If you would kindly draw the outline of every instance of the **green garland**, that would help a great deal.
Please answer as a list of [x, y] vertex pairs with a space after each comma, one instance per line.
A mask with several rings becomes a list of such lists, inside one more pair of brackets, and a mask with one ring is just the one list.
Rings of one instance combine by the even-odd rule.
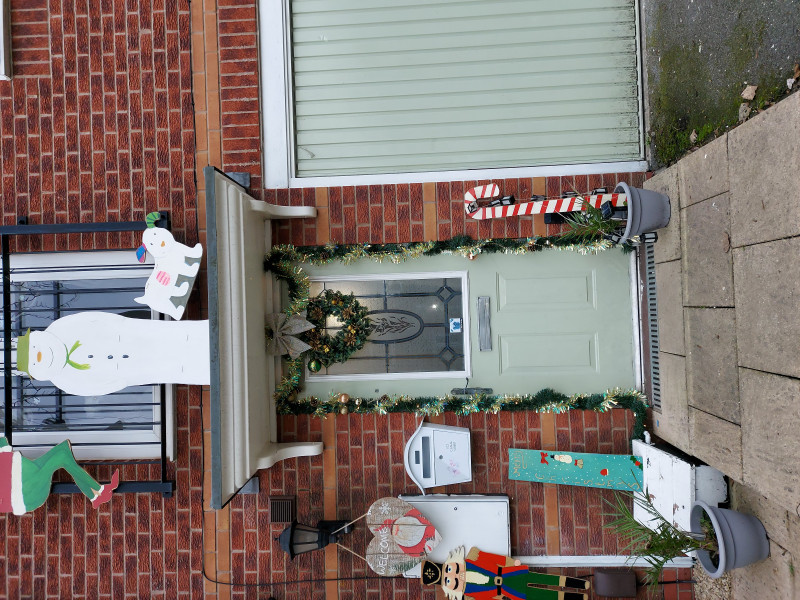
[[616, 388], [601, 394], [578, 394], [569, 396], [550, 389], [544, 389], [533, 395], [491, 395], [479, 394], [468, 397], [448, 395], [440, 397], [414, 397], [403, 395], [385, 395], [378, 398], [351, 398], [346, 394], [332, 393], [326, 401], [315, 396], [299, 399], [293, 394], [276, 403], [279, 414], [311, 414], [321, 417], [332, 413], [381, 414], [404, 412], [413, 413], [419, 416], [433, 416], [449, 411], [462, 416], [480, 412], [495, 414], [502, 410], [511, 411], [532, 411], [542, 413], [564, 413], [571, 410], [591, 410], [597, 412], [605, 412], [617, 406], [631, 410], [634, 414], [633, 438], [642, 439], [647, 409], [647, 396], [636, 390], [623, 390]]
[[[303, 358], [287, 360], [287, 374], [278, 385], [274, 397], [278, 414], [312, 414], [323, 417], [334, 412], [352, 412], [360, 414], [385, 414], [391, 412], [412, 412], [419, 415], [435, 415], [447, 410], [464, 416], [478, 412], [496, 413], [502, 410], [562, 413], [574, 409], [604, 412], [616, 406], [632, 410], [635, 417], [633, 438], [642, 438], [647, 407], [646, 396], [635, 390], [623, 391], [616, 389], [600, 394], [568, 396], [547, 388], [535, 394], [495, 396], [479, 395], [466, 398], [448, 395], [443, 397], [382, 396], [376, 399], [358, 398], [342, 403], [341, 398], [347, 394], [332, 394], [328, 401], [312, 397], [298, 399], [303, 369]], [[523, 254], [548, 249], [575, 251], [583, 255], [596, 253], [615, 247], [612, 243], [594, 236], [579, 237], [572, 235], [511, 239], [473, 240], [468, 236], [458, 236], [448, 241], [422, 242], [403, 244], [367, 244], [296, 247], [288, 245], [275, 246], [265, 257], [263, 268], [287, 284], [290, 302], [285, 312], [290, 315], [306, 310], [309, 304], [309, 277], [297, 263], [306, 263], [319, 266], [337, 262], [348, 264], [365, 257], [380, 262], [400, 263], [409, 259], [442, 254], [456, 254], [472, 259], [483, 253]], [[633, 248], [626, 244], [621, 247], [623, 252], [630, 252]]]
[[[348, 264], [363, 258], [370, 258], [378, 262], [388, 261], [398, 264], [409, 259], [444, 254], [456, 254], [468, 258], [474, 258], [483, 253], [522, 254], [550, 249], [574, 251], [584, 255], [597, 253], [614, 247], [613, 243], [594, 235], [536, 236], [527, 238], [474, 240], [465, 234], [445, 241], [417, 242], [405, 244], [329, 244], [322, 246], [295, 247], [290, 245], [275, 245], [265, 257], [265, 270], [289, 276], [296, 273], [289, 263], [306, 263], [318, 266], [338, 262]], [[632, 246], [626, 244], [620, 247], [625, 252], [631, 252]]]
[[[307, 307], [307, 320], [316, 326], [300, 336], [311, 348], [307, 354], [310, 361], [316, 360], [326, 368], [335, 363], [343, 363], [355, 352], [363, 348], [372, 329], [371, 323], [367, 315], [368, 310], [358, 302], [353, 295], [331, 290], [324, 290], [320, 295], [309, 300]], [[342, 329], [333, 336], [325, 332], [325, 324], [328, 316], [337, 317], [343, 324]]]

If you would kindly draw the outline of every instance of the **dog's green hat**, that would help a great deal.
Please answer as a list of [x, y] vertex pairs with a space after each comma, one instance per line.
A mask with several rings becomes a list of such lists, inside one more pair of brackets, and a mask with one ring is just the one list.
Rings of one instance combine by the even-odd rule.
[[17, 338], [17, 359], [16, 370], [28, 373], [30, 376], [29, 369], [29, 353], [30, 333], [30, 329], [29, 327], [25, 334]]

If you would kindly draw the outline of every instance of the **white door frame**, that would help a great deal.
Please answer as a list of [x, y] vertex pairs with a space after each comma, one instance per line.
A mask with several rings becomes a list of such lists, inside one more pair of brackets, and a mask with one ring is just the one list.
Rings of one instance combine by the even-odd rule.
[[[649, 167], [645, 160], [527, 167], [497, 168], [363, 175], [348, 175], [299, 178], [295, 176], [293, 98], [291, 49], [290, 0], [258, 0], [258, 38], [260, 58], [260, 80], [262, 127], [263, 175], [266, 188], [289, 188], [418, 183], [425, 182], [563, 176], [626, 172], [645, 172]], [[640, 150], [644, 157], [643, 119], [641, 95], [642, 83], [641, 66], [639, 1], [635, 0], [636, 13], [639, 108]]]

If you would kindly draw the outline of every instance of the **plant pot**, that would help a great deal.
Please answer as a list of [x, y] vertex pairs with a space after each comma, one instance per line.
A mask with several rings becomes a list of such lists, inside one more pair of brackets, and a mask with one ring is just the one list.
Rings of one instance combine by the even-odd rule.
[[613, 193], [625, 193], [628, 198], [628, 216], [625, 230], [619, 243], [623, 243], [630, 238], [643, 233], [648, 233], [667, 226], [670, 220], [671, 212], [669, 197], [661, 193], [629, 186], [625, 183], [619, 183]]
[[714, 565], [708, 552], [703, 550], [697, 550], [698, 561], [711, 578], [719, 578], [727, 571], [754, 563], [764, 559], [769, 555], [769, 544], [764, 526], [757, 517], [731, 510], [713, 507], [701, 501], [695, 501], [691, 511], [690, 521], [692, 533], [702, 533], [701, 521], [705, 512], [708, 516], [713, 526], [718, 546], [718, 566]]

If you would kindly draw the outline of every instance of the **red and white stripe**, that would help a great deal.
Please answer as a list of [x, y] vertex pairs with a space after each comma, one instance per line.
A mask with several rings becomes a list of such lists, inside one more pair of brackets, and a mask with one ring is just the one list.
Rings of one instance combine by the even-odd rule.
[[159, 271], [156, 276], [156, 280], [161, 284], [165, 286], [169, 285], [171, 279], [169, 273], [165, 271]]
[[[583, 210], [584, 201], [597, 208], [606, 201], [611, 201], [614, 207], [623, 207], [627, 205], [627, 195], [614, 193], [608, 194], [601, 194], [534, 201], [504, 206], [488, 207], [480, 207], [476, 210], [470, 211], [470, 205], [476, 202], [478, 198], [493, 198], [499, 196], [499, 187], [493, 184], [471, 189], [464, 195], [465, 209], [468, 216], [476, 220], [480, 220], [505, 217], [522, 216], [551, 213], [565, 213]], [[492, 196], [484, 195], [484, 188], [495, 188], [496, 192]]]

